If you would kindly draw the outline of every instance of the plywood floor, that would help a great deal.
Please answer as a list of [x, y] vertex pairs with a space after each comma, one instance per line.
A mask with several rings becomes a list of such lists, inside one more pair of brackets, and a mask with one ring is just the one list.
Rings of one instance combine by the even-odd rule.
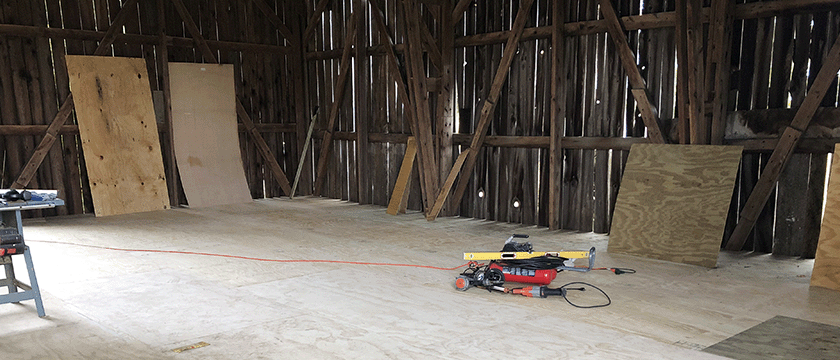
[[[701, 350], [779, 315], [840, 326], [840, 293], [808, 285], [813, 261], [723, 252], [715, 269], [606, 253], [607, 236], [564, 232], [469, 219], [443, 218], [428, 223], [419, 212], [393, 217], [380, 207], [309, 198], [295, 198], [199, 209], [179, 209], [99, 218], [78, 216], [26, 222], [24, 231], [34, 259], [48, 317], [39, 319], [31, 302], [0, 305], [0, 353], [3, 359], [111, 359], [439, 358], [471, 359], [482, 358], [665, 359], [720, 359]], [[560, 273], [554, 287], [570, 281], [588, 281], [608, 291], [614, 304], [604, 309], [575, 309], [559, 299], [532, 299], [477, 290], [458, 292], [451, 285], [458, 272], [415, 268], [330, 264], [280, 263], [180, 254], [117, 251], [45, 242], [54, 241], [137, 249], [179, 250], [278, 259], [318, 259], [405, 263], [450, 267], [460, 265], [463, 251], [497, 251], [510, 233], [527, 233], [537, 250], [598, 248], [597, 266], [633, 267], [638, 274], [617, 276], [607, 272]], [[170, 350], [203, 341], [211, 345], [177, 354]]]

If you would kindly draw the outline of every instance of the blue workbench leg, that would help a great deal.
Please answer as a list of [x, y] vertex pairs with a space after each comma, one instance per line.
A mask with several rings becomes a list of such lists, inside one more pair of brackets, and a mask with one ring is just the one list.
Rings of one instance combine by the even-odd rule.
[[34, 267], [31, 256], [31, 252], [28, 246], [26, 245], [24, 253], [27, 269], [29, 274], [30, 282], [30, 286], [32, 289], [36, 306], [37, 312], [39, 317], [45, 317], [45, 312], [42, 301], [41, 296], [40, 290], [38, 285], [35, 273]]
[[15, 276], [13, 265], [12, 261], [11, 256], [4, 256], [4, 260], [5, 259], [9, 261], [4, 261], [4, 264], [6, 279], [10, 281], [8, 285], [8, 289], [9, 293], [13, 293], [17, 292], [17, 287], [14, 282]]

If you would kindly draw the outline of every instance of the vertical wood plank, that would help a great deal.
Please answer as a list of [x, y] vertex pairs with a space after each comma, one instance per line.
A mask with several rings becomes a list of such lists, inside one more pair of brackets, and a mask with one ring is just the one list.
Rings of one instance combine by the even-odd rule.
[[355, 128], [357, 138], [355, 143], [356, 163], [356, 171], [358, 182], [358, 202], [363, 205], [372, 203], [371, 184], [370, 148], [368, 138], [370, 119], [368, 111], [370, 105], [368, 92], [372, 85], [370, 77], [370, 59], [366, 49], [369, 43], [367, 21], [368, 17], [366, 1], [361, 0], [353, 0], [357, 34], [355, 41], [354, 79], [355, 117], [356, 121]]

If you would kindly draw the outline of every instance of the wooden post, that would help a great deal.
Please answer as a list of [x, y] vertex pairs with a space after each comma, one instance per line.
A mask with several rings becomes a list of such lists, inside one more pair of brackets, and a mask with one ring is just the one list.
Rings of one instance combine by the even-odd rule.
[[434, 147], [434, 138], [432, 134], [432, 127], [426, 80], [426, 73], [423, 65], [420, 34], [419, 16], [416, 4], [414, 0], [407, 0], [403, 5], [403, 17], [405, 21], [408, 44], [406, 48], [407, 54], [406, 58], [407, 72], [412, 90], [413, 101], [416, 124], [414, 128], [418, 146], [418, 151], [422, 154], [418, 168], [420, 172], [420, 176], [425, 178], [423, 190], [424, 194], [424, 208], [427, 213], [431, 209], [438, 190], [438, 169]]
[[551, 79], [550, 83], [551, 99], [550, 129], [549, 168], [549, 180], [548, 189], [549, 193], [548, 210], [548, 220], [549, 228], [553, 230], [560, 229], [563, 210], [561, 206], [562, 188], [562, 175], [563, 155], [562, 138], [565, 132], [566, 102], [566, 89], [567, 85], [563, 78], [564, 71], [565, 45], [564, 23], [565, 19], [565, 3], [556, 1], [551, 4], [552, 28]]
[[687, 22], [686, 27], [686, 63], [678, 64], [680, 68], [688, 72], [687, 96], [688, 104], [688, 117], [690, 125], [691, 144], [707, 144], [709, 128], [704, 110], [705, 98], [704, 83], [705, 85], [703, 53], [703, 25], [699, 16], [694, 15], [701, 12], [702, 5], [700, 0], [685, 0], [686, 5], [685, 9]]
[[[455, 57], [454, 53], [455, 25], [452, 21], [451, 12], [447, 10], [452, 8], [452, 0], [444, 0], [441, 5], [442, 9], [440, 21], [440, 52], [441, 56], [440, 73], [440, 83], [438, 91], [436, 118], [436, 124], [440, 178], [445, 178], [453, 163], [453, 151], [452, 136], [454, 132], [455, 114], [455, 105], [454, 86], [455, 80], [454, 65]], [[453, 215], [458, 212], [452, 205], [451, 201], [441, 204], [443, 216]]]
[[356, 175], [358, 179], [358, 204], [368, 204], [372, 202], [369, 160], [370, 156], [368, 139], [369, 117], [368, 110], [370, 106], [368, 92], [371, 86], [369, 66], [370, 62], [367, 52], [368, 44], [368, 30], [366, 24], [367, 17], [365, 16], [367, 7], [364, 0], [353, 0], [356, 25], [354, 73], [354, 89], [356, 130], [357, 138], [355, 142], [356, 158]]
[[719, 145], [723, 143], [726, 124], [726, 114], [728, 99], [731, 43], [732, 33], [732, 3], [728, 0], [713, 0], [711, 10], [710, 34], [709, 45], [710, 49], [706, 66], [707, 92], [711, 94], [707, 98], [711, 103], [712, 110], [711, 119], [711, 129], [710, 142], [714, 145]]
[[162, 90], [164, 101], [164, 120], [167, 131], [166, 137], [168, 145], [169, 153], [164, 155], [170, 165], [166, 172], [169, 192], [170, 204], [171, 207], [176, 207], [180, 205], [180, 190], [178, 186], [179, 173], [177, 169], [177, 162], [175, 154], [174, 129], [171, 108], [171, 93], [168, 62], [169, 54], [167, 44], [165, 15], [166, 17], [166, 11], [163, 0], [157, 0], [158, 20], [158, 29], [160, 40], [156, 53], [158, 57], [159, 71], [162, 82]]
[[346, 85], [350, 70], [350, 57], [353, 43], [356, 35], [355, 26], [356, 23], [355, 18], [356, 12], [351, 14], [346, 27], [346, 34], [343, 45], [344, 47], [340, 63], [339, 76], [336, 82], [336, 91], [335, 98], [330, 109], [327, 127], [322, 141], [321, 150], [317, 166], [315, 185], [313, 194], [320, 197], [326, 174], [326, 166], [331, 149], [333, 134], [338, 113], [346, 91]]
[[607, 23], [607, 30], [612, 40], [618, 51], [623, 66], [627, 74], [632, 93], [636, 101], [644, 122], [648, 130], [648, 136], [652, 143], [666, 143], [660, 129], [657, 112], [656, 108], [653, 105], [644, 80], [636, 64], [635, 56], [629, 46], [627, 40], [623, 26], [617, 16], [610, 0], [599, 0], [600, 5], [600, 9]]
[[737, 251], [742, 248], [747, 237], [754, 226], [760, 212], [766, 203], [780, 175], [790, 158], [803, 133], [807, 128], [827, 90], [840, 68], [840, 38], [839, 36], [825, 58], [824, 62], [806, 96], [790, 125], [784, 132], [770, 158], [756, 185], [743, 208], [738, 223], [726, 244], [726, 249]]
[[[503, 85], [507, 77], [509, 69], [518, 46], [533, 0], [524, 0], [520, 6], [513, 24], [499, 65], [487, 96], [481, 110], [479, 120], [474, 131], [468, 154], [462, 169], [453, 168], [452, 172], [460, 174], [452, 201], [453, 204], [459, 204], [465, 192], [476, 163], [479, 152], [484, 140], [486, 133]], [[440, 192], [448, 192], [451, 188], [442, 188]]]
[[[302, 34], [301, 25], [298, 20], [306, 15], [304, 5], [299, 2], [291, 2], [292, 12], [290, 25], [293, 29], [292, 44], [294, 51], [290, 57], [291, 70], [294, 92], [295, 119], [297, 138], [297, 148], [302, 162], [298, 164], [299, 169], [302, 165], [306, 170], [311, 168], [312, 157], [307, 156], [303, 153], [308, 152], [309, 141], [307, 125], [304, 120], [308, 118], [309, 109], [306, 96], [309, 92], [308, 74], [306, 70], [305, 51]], [[312, 175], [310, 170], [296, 175], [295, 183], [302, 183], [301, 192], [304, 196], [312, 193]], [[315, 117], [310, 121], [315, 124]], [[290, 197], [296, 195], [291, 192]]]
[[466, 10], [472, 2], [474, 0], [459, 0], [452, 12], [452, 21], [453, 25], [458, 23], [463, 17]]

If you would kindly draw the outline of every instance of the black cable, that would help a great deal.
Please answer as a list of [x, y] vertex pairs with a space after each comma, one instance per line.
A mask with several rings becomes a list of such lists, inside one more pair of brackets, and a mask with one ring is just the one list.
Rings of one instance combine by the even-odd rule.
[[[564, 285], [559, 288], [563, 290], [563, 298], [571, 305], [577, 308], [581, 308], [585, 309], [592, 308], [597, 308], [609, 306], [611, 304], [611, 300], [609, 296], [601, 289], [591, 284], [583, 282], [571, 282]], [[607, 301], [605, 304], [600, 304], [588, 306], [584, 306], [578, 305], [569, 300], [566, 293], [570, 290], [579, 291], [585, 291], [585, 286], [588, 286], [597, 290], [602, 294], [603, 294]], [[574, 285], [577, 284], [584, 285], [584, 287], [572, 289], [568, 289], [569, 285]]]
[[555, 269], [563, 265], [567, 258], [555, 256], [546, 255], [544, 256], [536, 257], [528, 259], [520, 259], [518, 260], [514, 259], [510, 260], [494, 261], [503, 266], [520, 268], [530, 270], [542, 270]]

